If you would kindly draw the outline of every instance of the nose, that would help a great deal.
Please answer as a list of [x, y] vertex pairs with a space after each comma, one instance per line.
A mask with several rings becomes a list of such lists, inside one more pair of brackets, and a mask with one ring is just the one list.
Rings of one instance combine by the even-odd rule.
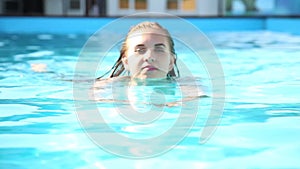
[[150, 63], [155, 61], [155, 59], [153, 55], [153, 52], [150, 50], [148, 50], [144, 55], [144, 61], [149, 62], [150, 62]]

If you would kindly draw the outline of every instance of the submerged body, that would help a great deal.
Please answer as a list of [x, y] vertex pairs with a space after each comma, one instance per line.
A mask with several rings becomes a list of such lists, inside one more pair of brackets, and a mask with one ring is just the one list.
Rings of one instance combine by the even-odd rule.
[[[207, 95], [200, 84], [200, 78], [196, 79], [194, 77], [173, 79], [133, 79], [129, 76], [123, 76], [121, 77], [111, 78], [109, 79], [96, 81], [93, 87], [91, 95], [91, 99], [100, 102], [128, 103], [132, 104], [133, 100], [139, 100], [138, 104], [150, 104], [156, 106], [179, 106], [183, 104], [183, 102], [201, 98], [203, 97], [207, 97]], [[154, 93], [158, 93], [164, 97], [163, 99], [158, 97], [156, 98], [154, 97], [158, 96]]]

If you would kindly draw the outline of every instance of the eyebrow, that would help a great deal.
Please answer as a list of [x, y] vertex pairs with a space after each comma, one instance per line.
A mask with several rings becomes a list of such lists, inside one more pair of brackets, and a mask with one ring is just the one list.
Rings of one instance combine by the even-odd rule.
[[144, 47], [146, 45], [142, 44], [139, 44], [135, 46], [136, 48], [139, 47]]
[[[159, 44], [155, 44], [154, 47], [166, 47], [166, 45], [162, 43], [157, 43]], [[145, 45], [143, 44], [139, 44], [134, 47], [136, 48], [141, 47], [145, 47]]]
[[156, 47], [162, 47], [160, 46], [166, 47], [166, 45], [162, 43], [159, 43], [154, 45]]

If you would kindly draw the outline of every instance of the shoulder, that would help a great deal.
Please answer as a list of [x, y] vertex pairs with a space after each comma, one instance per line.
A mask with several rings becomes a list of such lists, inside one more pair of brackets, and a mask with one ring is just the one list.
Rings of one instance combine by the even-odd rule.
[[182, 77], [184, 78], [180, 78], [176, 79], [176, 81], [180, 87], [180, 88], [185, 95], [189, 97], [208, 97], [207, 93], [208, 92], [204, 90], [205, 87], [203, 85], [201, 81], [201, 78], [197, 77]]
[[96, 79], [94, 85], [95, 86], [99, 86], [108, 85], [114, 82], [114, 83], [116, 82], [125, 81], [131, 78], [128, 76], [121, 76], [119, 77], [108, 78], [102, 79]]

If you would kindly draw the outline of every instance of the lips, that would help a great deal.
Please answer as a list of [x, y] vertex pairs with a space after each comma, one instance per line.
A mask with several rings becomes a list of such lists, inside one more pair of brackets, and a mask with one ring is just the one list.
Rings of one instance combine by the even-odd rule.
[[151, 65], [146, 65], [148, 66], [145, 66], [141, 69], [147, 69], [149, 71], [159, 70], [157, 68]]

